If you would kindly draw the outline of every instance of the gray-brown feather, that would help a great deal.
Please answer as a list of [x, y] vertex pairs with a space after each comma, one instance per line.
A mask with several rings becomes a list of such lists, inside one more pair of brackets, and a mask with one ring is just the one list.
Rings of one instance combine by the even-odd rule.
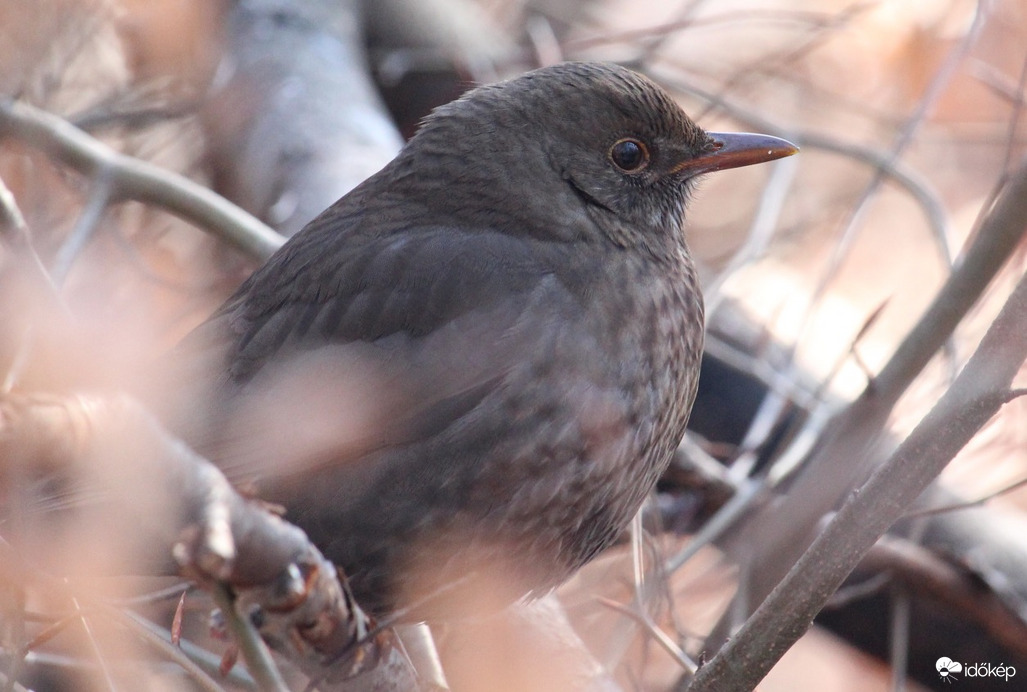
[[[617, 68], [574, 67], [551, 78], [480, 90], [435, 116], [394, 162], [316, 219], [248, 280], [183, 349], [212, 353], [218, 375], [196, 440], [237, 478], [253, 478], [347, 571], [359, 601], [379, 613], [396, 606], [397, 598], [428, 592], [462, 578], [472, 556], [514, 564], [512, 593], [550, 589], [615, 539], [652, 488], [682, 436], [695, 389], [702, 342], [702, 302], [680, 228], [688, 180], [622, 180], [607, 171], [609, 142], [581, 139], [568, 124], [566, 85], [605, 89], [579, 116], [615, 138], [629, 126], [701, 149], [704, 135], [650, 83]], [[560, 146], [548, 146], [525, 113], [539, 106], [543, 124], [557, 127]], [[591, 194], [607, 200], [601, 209], [588, 202]], [[406, 569], [431, 564], [430, 576]]]

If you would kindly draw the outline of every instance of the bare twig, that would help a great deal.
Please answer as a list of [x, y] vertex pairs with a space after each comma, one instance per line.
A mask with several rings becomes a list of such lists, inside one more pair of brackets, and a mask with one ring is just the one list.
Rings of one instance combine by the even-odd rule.
[[[56, 285], [43, 264], [31, 241], [31, 232], [12, 194], [2, 179], [0, 179], [0, 247], [7, 246], [11, 251], [12, 260], [5, 265], [0, 265], [5, 275], [5, 289], [8, 299], [16, 292], [13, 288], [23, 282], [30, 295], [42, 297], [61, 315], [66, 314], [66, 307], [58, 292]], [[16, 328], [22, 330], [15, 352], [7, 371], [0, 376], [0, 394], [9, 392], [17, 381], [23, 368], [28, 361], [33, 343], [33, 327], [31, 323], [19, 324], [14, 320], [8, 320], [7, 329]]]
[[[954, 75], [956, 69], [978, 37], [986, 16], [986, 2], [979, 2], [972, 24], [960, 41], [949, 53], [941, 67], [937, 70], [923, 95], [917, 102], [917, 106], [902, 125], [889, 151], [887, 165], [875, 169], [873, 177], [864, 189], [839, 233], [838, 240], [817, 284], [809, 298], [810, 305], [818, 302], [828, 286], [837, 275], [842, 261], [850, 250], [868, 204], [880, 188], [886, 176], [885, 170], [897, 161], [912, 141], [913, 136], [935, 105]], [[939, 248], [946, 264], [951, 264], [951, 257], [946, 238], [939, 238]]]
[[[853, 19], [873, 8], [875, 4], [872, 0], [868, 2], [857, 2], [834, 13], [828, 14], [809, 20], [809, 27], [805, 37], [797, 37], [789, 43], [789, 49], [770, 57], [762, 56], [735, 69], [734, 74], [718, 85], [718, 98], [707, 105], [706, 109], [699, 114], [699, 118], [704, 117], [722, 101], [723, 95], [737, 90], [740, 86], [781, 70], [785, 66], [793, 64], [803, 57], [811, 53], [826, 42], [834, 31], [849, 25]], [[740, 13], [742, 21], [748, 21], [753, 13], [751, 10]], [[771, 10], [767, 14], [773, 14], [777, 11]]]
[[[974, 23], [961, 42], [950, 53], [944, 65], [935, 75], [924, 96], [903, 125], [885, 159], [874, 169], [872, 177], [844, 222], [838, 234], [838, 238], [814, 288], [803, 300], [805, 304], [805, 315], [798, 334], [789, 353], [791, 359], [810, 326], [814, 306], [820, 302], [829, 286], [835, 279], [858, 234], [863, 217], [869, 204], [911, 141], [914, 134], [936, 101], [983, 26], [984, 8], [979, 4]], [[788, 399], [772, 395], [765, 400], [756, 421], [776, 421], [784, 410]], [[942, 228], [935, 228], [934, 237], [946, 266], [951, 264], [951, 253], [948, 246], [948, 236]], [[789, 381], [795, 381], [795, 362], [782, 377]], [[746, 438], [766, 439], [754, 426]], [[712, 95], [710, 103], [723, 104], [723, 95]], [[749, 464], [739, 465], [739, 473], [748, 471]]]
[[860, 564], [864, 568], [889, 575], [892, 580], [900, 583], [917, 594], [924, 596], [967, 619], [979, 623], [987, 632], [1011, 651], [1027, 656], [1027, 623], [1004, 603], [1001, 597], [988, 588], [974, 571], [965, 566], [945, 560], [929, 549], [895, 536], [889, 535], [881, 538], [872, 548]]
[[252, 675], [263, 692], [289, 692], [288, 687], [271, 657], [271, 653], [260, 637], [248, 616], [237, 611], [235, 597], [224, 584], [218, 583], [213, 586], [212, 595], [225, 617]]
[[171, 633], [147, 619], [132, 612], [111, 607], [111, 616], [121, 620], [132, 634], [144, 641], [161, 655], [181, 666], [185, 671], [201, 688], [210, 692], [223, 692], [223, 687], [215, 682], [211, 684], [214, 675], [244, 689], [256, 689], [256, 684], [249, 672], [240, 667], [236, 667], [224, 675], [220, 669], [220, 660], [214, 654], [184, 639], [177, 644], [171, 644]]
[[725, 298], [722, 288], [725, 282], [743, 268], [762, 257], [774, 236], [787, 197], [798, 169], [798, 160], [794, 157], [790, 157], [774, 164], [769, 178], [761, 193], [758, 206], [745, 241], [733, 255], [730, 261], [704, 289], [707, 321], [712, 321], [714, 315]]
[[13, 195], [1, 178], [0, 180], [0, 237], [3, 237], [6, 243], [15, 246], [27, 245], [29, 240], [29, 229]]
[[944, 208], [926, 181], [919, 175], [887, 152], [855, 143], [840, 141], [837, 136], [821, 134], [813, 131], [782, 127], [753, 110], [666, 72], [653, 70], [659, 82], [679, 91], [709, 102], [715, 102], [722, 111], [732, 118], [755, 130], [784, 137], [800, 146], [804, 150], [819, 150], [838, 154], [872, 167], [909, 194], [916, 202], [923, 212], [933, 237], [941, 252], [947, 242], [949, 222]]
[[[26, 595], [23, 585], [14, 579], [4, 578], [0, 584], [0, 649], [11, 649], [8, 663], [0, 673], [0, 681], [3, 685], [3, 692], [13, 692], [24, 661], [24, 652], [16, 650], [26, 639], [26, 619], [25, 615]], [[3, 572], [11, 571], [9, 564]], [[0, 542], [0, 552], [4, 547]], [[8, 577], [7, 573], [1, 576]]]
[[157, 206], [213, 234], [259, 260], [267, 259], [284, 241], [282, 237], [253, 217], [206, 188], [179, 175], [117, 152], [58, 117], [24, 103], [0, 99], [0, 137], [12, 137], [41, 150], [84, 175], [94, 177], [106, 174], [111, 184], [111, 201], [131, 199]]
[[[853, 568], [913, 500], [935, 479], [951, 459], [999, 409], [1007, 397], [1002, 396], [1027, 358], [1027, 331], [1022, 323], [1027, 310], [1027, 275], [1024, 276], [983, 338], [981, 344], [945, 395], [891, 456], [858, 491], [851, 495], [825, 529], [744, 625], [706, 666], [700, 669], [689, 689], [693, 692], [751, 690], [811, 624], [814, 617]], [[1027, 212], [1021, 198], [1016, 201], [1022, 214]]]
[[1007, 172], [1012, 162], [1014, 147], [1023, 113], [1025, 92], [1027, 88], [1027, 56], [1022, 64], [1013, 104], [1013, 109], [1009, 119], [1009, 123], [1006, 141], [1006, 150], [1002, 170]]
[[889, 659], [891, 670], [891, 692], [905, 692], [909, 663], [909, 652], [911, 617], [912, 602], [910, 592], [903, 588], [893, 588], [890, 601]]
[[63, 284], [72, 265], [93, 235], [111, 201], [111, 186], [107, 171], [102, 171], [99, 177], [93, 181], [90, 197], [74, 228], [58, 251], [50, 273], [53, 280], [57, 285]]
[[[810, 542], [810, 536], [824, 514], [834, 508], [847, 492], [865, 478], [872, 461], [869, 454], [896, 402], [945, 342], [1013, 252], [1027, 230], [1027, 166], [1026, 161], [1004, 187], [993, 208], [986, 217], [976, 238], [924, 314], [903, 340], [890, 359], [860, 397], [826, 422], [817, 437], [815, 452], [807, 458], [808, 449], [802, 452], [803, 472], [789, 492], [791, 497], [801, 499], [775, 508], [753, 519], [755, 556], [758, 576], [753, 585], [754, 604], [766, 596]], [[723, 620], [707, 643], [714, 650], [727, 637], [727, 621]], [[800, 460], [793, 459], [787, 465], [797, 464]]]
[[861, 582], [854, 584], [847, 584], [838, 589], [831, 597], [825, 606], [825, 610], [840, 609], [861, 600], [875, 595], [887, 587], [891, 582], [891, 575], [885, 572], [875, 574]]
[[117, 689], [114, 680], [112, 672], [103, 651], [100, 646], [87, 615], [83, 610], [77, 597], [71, 595], [71, 601], [76, 613], [76, 618], [80, 623], [88, 641], [92, 653], [96, 660], [105, 682], [109, 690], [113, 691]]
[[4, 685], [5, 692], [32, 692], [18, 683], [13, 678], [9, 677], [3, 673], [0, 673], [0, 684]]
[[940, 514], [978, 507], [985, 504], [993, 499], [1018, 489], [1027, 485], [1027, 478], [1025, 478], [994, 491], [974, 500], [970, 500], [921, 510], [913, 511], [906, 514], [906, 518], [913, 518]]
[[[210, 676], [217, 668], [206, 670], [182, 650], [181, 643], [169, 642], [170, 634], [166, 639], [157, 627], [147, 620], [130, 612], [124, 612], [112, 607], [107, 614], [116, 617], [132, 634], [168, 660], [173, 662], [183, 669], [193, 683], [206, 692], [224, 692], [224, 687]], [[244, 676], [233, 670], [233, 684], [241, 684], [246, 687], [253, 687], [253, 682], [248, 675]]]
[[656, 642], [688, 673], [694, 673], [698, 667], [697, 663], [688, 656], [652, 619], [647, 613], [632, 606], [623, 604], [608, 598], [598, 598], [599, 603], [627, 616], [643, 627]]
[[562, 47], [565, 52], [579, 52], [598, 47], [619, 43], [649, 43], [643, 47], [644, 53], [631, 62], [642, 62], [650, 60], [663, 44], [677, 33], [685, 29], [743, 23], [782, 24], [821, 29], [838, 23], [841, 17], [848, 18], [852, 11], [852, 7], [840, 14], [799, 10], [750, 8], [701, 17], [688, 16], [705, 0], [692, 0], [689, 5], [678, 12], [679, 18], [655, 25], [626, 31], [606, 32], [600, 35], [567, 39]]

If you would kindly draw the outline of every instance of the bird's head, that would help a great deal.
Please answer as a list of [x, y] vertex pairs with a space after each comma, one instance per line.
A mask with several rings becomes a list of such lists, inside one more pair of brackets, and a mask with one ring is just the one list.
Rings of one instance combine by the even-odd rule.
[[485, 215], [485, 223], [509, 225], [508, 232], [550, 235], [553, 239], [572, 240], [599, 236], [619, 244], [662, 245], [661, 240], [679, 239], [684, 207], [694, 179], [703, 173], [770, 161], [798, 152], [795, 146], [780, 138], [746, 133], [708, 133], [693, 122], [661, 87], [642, 75], [612, 64], [572, 62], [532, 71], [509, 81], [478, 88], [433, 113], [405, 152], [405, 157], [419, 159], [417, 171], [432, 178], [441, 202]]

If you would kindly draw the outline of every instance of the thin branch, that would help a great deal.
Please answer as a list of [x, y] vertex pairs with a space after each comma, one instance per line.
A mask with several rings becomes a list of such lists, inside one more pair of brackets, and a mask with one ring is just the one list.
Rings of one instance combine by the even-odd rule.
[[907, 518], [916, 518], [935, 515], [979, 507], [993, 499], [1018, 489], [1027, 485], [1027, 477], [976, 499], [932, 508], [909, 512], [904, 516]]
[[[23, 585], [12, 579], [3, 579], [0, 585], [0, 651], [4, 648], [11, 648], [12, 652], [6, 665], [0, 674], [3, 692], [13, 692], [24, 661], [24, 653], [13, 650], [22, 645], [26, 638], [26, 594]], [[0, 542], [0, 552], [4, 547]], [[10, 570], [9, 565], [4, 571]]]
[[606, 32], [595, 36], [572, 37], [564, 41], [562, 48], [564, 52], [579, 52], [618, 43], [642, 43], [648, 39], [649, 45], [644, 46], [644, 53], [631, 62], [649, 61], [666, 40], [673, 37], [678, 32], [692, 28], [702, 28], [738, 24], [793, 25], [805, 28], [822, 29], [838, 22], [838, 15], [834, 13], [798, 10], [774, 9], [766, 10], [751, 8], [702, 17], [689, 16], [703, 0], [693, 1], [690, 6], [678, 12], [679, 18], [652, 26], [622, 31]]
[[[32, 566], [26, 564], [11, 545], [0, 539], [0, 563], [4, 568], [3, 578], [10, 584], [31, 580], [42, 587], [51, 598], [85, 601], [82, 607], [60, 618], [44, 617], [30, 613], [23, 613], [24, 620], [47, 623], [45, 627], [34, 635], [21, 649], [7, 654], [13, 662], [39, 653], [44, 645], [76, 623], [86, 614], [98, 614], [114, 621], [164, 655], [167, 659], [180, 665], [189, 676], [203, 689], [213, 692], [223, 692], [224, 688], [209, 676], [220, 675], [218, 660], [209, 652], [185, 640], [172, 646], [170, 632], [124, 607], [128, 603], [143, 604], [162, 599], [169, 595], [184, 594], [188, 585], [182, 583], [140, 598], [118, 599], [100, 599], [88, 594], [81, 596], [71, 590], [66, 582], [52, 577]], [[225, 680], [246, 689], [255, 689], [253, 678], [240, 669], [229, 672]]]
[[759, 200], [747, 237], [743, 243], [734, 253], [728, 263], [704, 289], [707, 323], [711, 322], [715, 314], [726, 296], [722, 290], [724, 283], [746, 266], [761, 258], [772, 240], [787, 198], [798, 170], [798, 160], [793, 156], [773, 164], [770, 175], [763, 188]]
[[0, 99], [0, 137], [10, 137], [37, 148], [82, 174], [91, 177], [109, 175], [112, 201], [135, 200], [159, 207], [187, 221], [229, 243], [258, 260], [265, 260], [285, 241], [280, 235], [253, 217], [210, 190], [184, 177], [143, 161], [119, 153], [57, 116], [23, 103]]
[[29, 229], [12, 193], [5, 183], [0, 178], [0, 236], [11, 246], [19, 247], [29, 244]]
[[76, 618], [80, 623], [88, 641], [94, 657], [95, 657], [108, 689], [113, 692], [118, 689], [114, 682], [112, 672], [86, 615], [77, 597], [72, 596], [71, 601], [76, 613]]
[[653, 69], [653, 73], [659, 82], [676, 90], [715, 104], [729, 117], [755, 130], [784, 137], [800, 146], [804, 151], [819, 150], [837, 154], [867, 165], [882, 173], [887, 180], [899, 186], [914, 199], [923, 212], [935, 242], [942, 248], [947, 243], [949, 222], [944, 208], [928, 184], [921, 176], [885, 151], [855, 143], [840, 141], [837, 136], [821, 134], [813, 131], [782, 127], [753, 110], [726, 99], [716, 93], [706, 90], [678, 77]]
[[[809, 544], [818, 521], [867, 476], [874, 460], [870, 451], [899, 398], [947, 340], [1019, 244], [1027, 228], [1027, 160], [1004, 187], [968, 249], [926, 311], [862, 395], [825, 422], [812, 419], [808, 425], [825, 426], [816, 434], [815, 446], [802, 431], [798, 437], [811, 445], [789, 456], [787, 467], [803, 465], [803, 472], [790, 489], [791, 498], [802, 498], [767, 510], [753, 519], [757, 574], [752, 595], [756, 604], [766, 596]], [[724, 618], [706, 644], [713, 651], [728, 637], [727, 622]]]
[[890, 602], [891, 607], [889, 641], [889, 658], [891, 670], [891, 692], [905, 692], [908, 672], [912, 601], [909, 591], [903, 588], [896, 588], [892, 590]]
[[194, 101], [154, 104], [149, 99], [159, 98], [159, 86], [152, 90], [158, 93], [144, 91], [135, 95], [139, 105], [121, 105], [117, 103], [105, 102], [69, 117], [69, 121], [76, 127], [92, 134], [105, 129], [120, 127], [132, 129], [140, 129], [172, 120], [194, 115], [198, 111], [200, 103]]
[[212, 588], [212, 595], [225, 617], [240, 649], [249, 670], [254, 677], [260, 689], [264, 692], [290, 692], [266, 645], [262, 640], [248, 617], [237, 610], [235, 599], [226, 585], [219, 583]]
[[7, 692], [32, 692], [20, 684], [14, 679], [9, 677], [4, 673], [0, 672], [0, 684], [4, 685], [4, 690]]
[[31, 232], [19, 208], [13, 195], [2, 179], [0, 179], [0, 245], [7, 245], [13, 252], [21, 254], [28, 262], [17, 262], [19, 268], [29, 264], [28, 271], [36, 281], [41, 279], [48, 298], [63, 306], [55, 285], [31, 243]]
[[951, 612], [960, 614], [960, 618], [979, 624], [983, 630], [1014, 654], [1027, 656], [1027, 622], [1004, 602], [1002, 597], [986, 585], [972, 568], [958, 562], [944, 559], [931, 550], [908, 540], [888, 535], [882, 537], [872, 548], [860, 564], [864, 568], [883, 574], [887, 573], [892, 581], [901, 583], [907, 592], [921, 598], [927, 598]]
[[[59, 315], [67, 315], [67, 309], [55, 283], [32, 244], [31, 232], [12, 194], [2, 179], [0, 179], [0, 247], [6, 246], [10, 249], [11, 259], [3, 267], [5, 296], [9, 297], [14, 294], [14, 287], [25, 287], [29, 294], [40, 298]], [[34, 324], [13, 319], [7, 329], [17, 329], [21, 332], [8, 368], [0, 377], [0, 394], [10, 392], [27, 364], [34, 344]]]
[[982, 223], [976, 240], [968, 249], [923, 316], [905, 338], [874, 380], [872, 398], [893, 404], [950, 336], [1018, 246], [1027, 230], [1027, 160], [1009, 181]]
[[71, 269], [72, 265], [93, 236], [97, 227], [111, 203], [112, 189], [110, 180], [106, 168], [92, 183], [92, 190], [88, 201], [73, 229], [58, 251], [50, 273], [53, 281], [58, 285], [62, 285]]
[[[733, 74], [718, 85], [718, 101], [722, 99], [723, 95], [738, 90], [740, 86], [779, 72], [786, 66], [794, 64], [820, 47], [831, 37], [832, 32], [848, 26], [858, 15], [863, 14], [874, 7], [876, 3], [872, 1], [857, 2], [834, 13], [827, 14], [819, 21], [809, 21], [810, 25], [804, 36], [797, 36], [790, 41], [788, 49], [770, 56], [761, 56], [735, 69]], [[716, 107], [717, 101], [711, 101], [698, 117], [703, 118]], [[752, 14], [752, 9], [740, 14], [747, 18]]]
[[677, 663], [684, 670], [693, 675], [698, 668], [698, 664], [690, 657], [644, 612], [630, 605], [625, 605], [611, 599], [601, 597], [597, 599], [599, 603], [607, 607], [627, 616], [643, 627], [649, 634]]
[[1013, 153], [1017, 134], [1023, 114], [1025, 91], [1027, 91], [1027, 56], [1023, 61], [1012, 107], [1012, 112], [1010, 116], [1006, 140], [1006, 147], [1002, 170], [1008, 171], [1012, 162]]
[[220, 661], [210, 652], [186, 640], [182, 640], [177, 644], [171, 644], [171, 632], [132, 612], [111, 608], [112, 615], [122, 620], [124, 625], [136, 636], [146, 642], [160, 654], [182, 667], [185, 671], [201, 688], [213, 692], [223, 692], [224, 688], [216, 683], [211, 686], [212, 676], [216, 675], [235, 685], [247, 690], [256, 689], [256, 684], [249, 672], [239, 667], [235, 667], [224, 676], [220, 670]]
[[[885, 169], [894, 165], [912, 141], [913, 136], [934, 106], [953, 77], [957, 68], [977, 39], [987, 13], [985, 9], [986, 2], [978, 2], [973, 22], [960, 42], [950, 51], [942, 65], [936, 72], [922, 97], [918, 99], [916, 107], [901, 127], [888, 153], [887, 166], [876, 168], [871, 180], [866, 186], [845, 221], [831, 255], [809, 299], [809, 305], [817, 304], [830, 283], [834, 281], [842, 262], [851, 249], [869, 202], [877, 193], [885, 178]], [[951, 257], [946, 238], [941, 238], [939, 245], [945, 263], [951, 266]]]
[[[840, 609], [848, 606], [853, 603], [875, 595], [888, 586], [892, 580], [891, 573], [881, 572], [857, 584], [843, 586], [834, 593], [825, 605], [824, 610]], [[880, 540], [886, 540], [885, 536]]]
[[[811, 325], [812, 310], [822, 299], [827, 289], [837, 276], [839, 268], [851, 249], [861, 227], [861, 223], [870, 202], [877, 193], [888, 176], [887, 171], [892, 170], [911, 141], [914, 134], [952, 77], [955, 69], [960, 63], [979, 33], [985, 14], [982, 2], [977, 9], [974, 22], [963, 39], [949, 54], [942, 68], [938, 70], [913, 112], [906, 120], [881, 165], [874, 168], [872, 177], [844, 222], [830, 256], [810, 294], [804, 297], [805, 309], [801, 326], [789, 352], [789, 359], [793, 363], [784, 376], [790, 381], [795, 379], [793, 355]], [[776, 420], [784, 409], [787, 401], [778, 397], [767, 396], [756, 419]], [[934, 236], [945, 264], [951, 266], [951, 253], [948, 246], [948, 235], [941, 232], [942, 228], [935, 228]], [[718, 93], [710, 103], [723, 103], [723, 96]], [[756, 432], [751, 428], [750, 435]]]
[[[1024, 327], [1024, 317], [1027, 313], [1027, 278], [1025, 274], [986, 333], [981, 344], [940, 401], [865, 484], [852, 493], [829, 524], [744, 625], [698, 674], [688, 689], [692, 692], [752, 690], [789, 648], [807, 631], [816, 615], [863, 556], [976, 433], [996, 414], [1005, 399], [994, 392], [1006, 390], [1027, 358], [1027, 331]], [[1020, 199], [1017, 204], [1027, 214], [1027, 206]]]

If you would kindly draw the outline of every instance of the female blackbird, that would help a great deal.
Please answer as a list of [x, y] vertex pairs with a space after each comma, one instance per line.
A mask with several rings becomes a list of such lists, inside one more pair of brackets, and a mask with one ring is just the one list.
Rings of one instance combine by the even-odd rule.
[[760, 135], [707, 133], [691, 121], [664, 91], [645, 77], [611, 64], [570, 63], [537, 70], [504, 83], [481, 87], [436, 110], [394, 161], [312, 221], [261, 268], [184, 345], [216, 373], [193, 415], [192, 439], [236, 479], [255, 482], [264, 497], [284, 504], [288, 514], [347, 574], [358, 601], [375, 614], [413, 605], [417, 617], [444, 615], [474, 587], [496, 591], [499, 602], [548, 590], [616, 540], [654, 485], [681, 439], [696, 389], [703, 338], [703, 301], [682, 231], [684, 204], [698, 174], [778, 159], [798, 150], [783, 140]]

